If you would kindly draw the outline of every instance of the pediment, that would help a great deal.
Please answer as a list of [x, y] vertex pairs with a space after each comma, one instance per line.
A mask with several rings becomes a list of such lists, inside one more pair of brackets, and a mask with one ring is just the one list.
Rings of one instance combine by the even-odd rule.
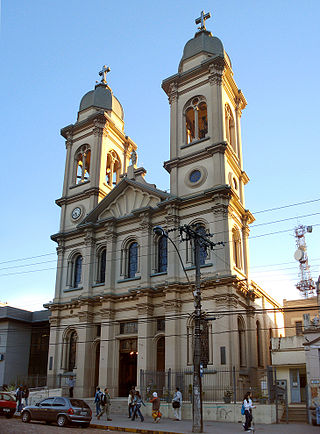
[[146, 207], [156, 207], [161, 200], [159, 196], [154, 195], [142, 190], [140, 188], [130, 185], [110, 203], [107, 208], [102, 211], [97, 220], [103, 220], [110, 217], [117, 218], [124, 217], [131, 214], [135, 210], [140, 209]]
[[94, 223], [111, 218], [116, 218], [116, 219], [128, 216], [136, 210], [147, 208], [155, 208], [160, 202], [169, 198], [170, 194], [156, 188], [152, 184], [142, 183], [125, 178], [99, 203], [95, 209], [91, 211], [83, 221], [78, 226], [82, 226], [88, 223]]

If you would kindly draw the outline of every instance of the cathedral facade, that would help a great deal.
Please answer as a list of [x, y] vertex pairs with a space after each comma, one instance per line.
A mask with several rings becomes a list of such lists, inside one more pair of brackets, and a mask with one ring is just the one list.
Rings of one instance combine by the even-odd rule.
[[[47, 305], [51, 312], [48, 369], [48, 385], [56, 385], [58, 376], [76, 375], [75, 395], [84, 397], [92, 395], [95, 386], [108, 387], [113, 396], [126, 396], [131, 385], [139, 385], [140, 372], [191, 369], [193, 362], [193, 322], [194, 298], [189, 282], [194, 280], [195, 269], [193, 246], [190, 241], [180, 242], [178, 228], [182, 225], [194, 225], [214, 242], [224, 241], [224, 245], [212, 251], [202, 250], [200, 255], [202, 307], [204, 315], [219, 314], [219, 319], [207, 323], [207, 367], [234, 367], [248, 382], [255, 371], [270, 364], [269, 343], [277, 322], [277, 303], [250, 279], [248, 243], [249, 226], [255, 219], [245, 206], [244, 188], [249, 179], [243, 168], [240, 122], [246, 99], [235, 83], [231, 63], [221, 41], [202, 26], [193, 38], [186, 43], [177, 73], [163, 81], [162, 88], [168, 96], [170, 107], [170, 159], [163, 164], [170, 177], [170, 193], [158, 189], [145, 179], [146, 170], [137, 164], [137, 145], [125, 134], [122, 107], [106, 81], [107, 67], [101, 71], [102, 80], [82, 98], [76, 122], [62, 129], [61, 133], [66, 141], [66, 162], [62, 197], [55, 202], [61, 207], [60, 230], [52, 238], [57, 244], [58, 260], [55, 295], [52, 303]], [[160, 226], [169, 233], [170, 239], [153, 231], [154, 226]], [[184, 273], [176, 248], [185, 267]]]

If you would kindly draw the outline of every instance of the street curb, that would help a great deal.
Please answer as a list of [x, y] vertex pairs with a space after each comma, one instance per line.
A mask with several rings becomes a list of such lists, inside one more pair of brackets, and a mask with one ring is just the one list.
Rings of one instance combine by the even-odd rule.
[[132, 428], [115, 426], [111, 426], [94, 424], [90, 424], [90, 428], [100, 429], [104, 430], [117, 431], [129, 432], [145, 434], [186, 434], [173, 431], [165, 431], [148, 429], [138, 428]]

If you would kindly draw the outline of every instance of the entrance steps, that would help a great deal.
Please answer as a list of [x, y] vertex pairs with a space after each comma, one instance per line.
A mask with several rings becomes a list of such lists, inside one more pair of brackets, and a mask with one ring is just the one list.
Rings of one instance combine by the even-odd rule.
[[[306, 406], [305, 404], [292, 404], [288, 406], [288, 422], [291, 423], [308, 423], [308, 416]], [[281, 422], [286, 422], [286, 414], [284, 409], [284, 412], [281, 418]]]
[[[117, 398], [112, 398], [111, 401], [111, 415], [114, 414], [126, 416], [128, 416], [128, 399], [125, 397], [119, 397]], [[94, 402], [94, 398], [90, 397], [91, 398], [83, 398], [88, 404], [90, 407], [94, 416], [96, 413], [96, 407]]]

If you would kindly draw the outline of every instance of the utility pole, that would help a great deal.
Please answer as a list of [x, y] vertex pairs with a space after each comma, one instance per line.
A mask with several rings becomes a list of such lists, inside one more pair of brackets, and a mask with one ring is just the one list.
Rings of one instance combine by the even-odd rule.
[[[179, 230], [181, 241], [193, 241], [193, 247], [195, 270], [195, 282], [193, 294], [194, 298], [194, 338], [193, 361], [193, 388], [192, 407], [193, 421], [192, 432], [197, 433], [203, 433], [202, 389], [201, 374], [200, 372], [202, 359], [202, 350], [201, 343], [202, 325], [203, 321], [201, 307], [201, 278], [200, 269], [201, 263], [200, 256], [201, 248], [210, 248], [212, 251], [216, 245], [226, 245], [222, 241], [214, 243], [207, 238], [214, 235], [199, 230], [204, 227], [196, 223], [195, 225], [185, 225], [169, 230], [174, 231]], [[160, 225], [153, 228], [154, 233], [159, 236], [164, 235], [173, 245], [177, 253], [188, 282], [191, 289], [191, 283], [183, 263], [181, 256], [177, 247], [168, 234], [169, 231], [165, 231]], [[211, 321], [218, 318], [210, 318]]]
[[203, 227], [199, 225], [184, 225], [179, 228], [180, 232], [181, 240], [186, 241], [192, 240], [193, 242], [195, 273], [195, 288], [193, 293], [194, 297], [194, 340], [193, 363], [193, 403], [192, 407], [193, 421], [192, 432], [197, 433], [203, 433], [203, 419], [202, 396], [202, 384], [200, 371], [202, 358], [201, 343], [201, 335], [202, 331], [201, 326], [202, 325], [201, 296], [200, 252], [201, 248], [208, 248], [213, 249], [217, 245], [224, 245], [224, 242], [213, 243], [207, 238], [213, 234], [205, 234], [199, 229]]

